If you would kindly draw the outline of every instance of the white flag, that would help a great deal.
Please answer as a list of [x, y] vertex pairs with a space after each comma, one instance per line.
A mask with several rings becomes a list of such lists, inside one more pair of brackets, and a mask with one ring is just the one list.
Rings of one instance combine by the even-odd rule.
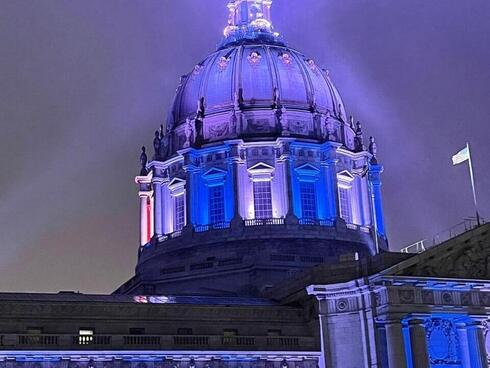
[[470, 156], [469, 150], [468, 146], [461, 150], [455, 155], [452, 158], [453, 165], [457, 165], [466, 161], [469, 160]]

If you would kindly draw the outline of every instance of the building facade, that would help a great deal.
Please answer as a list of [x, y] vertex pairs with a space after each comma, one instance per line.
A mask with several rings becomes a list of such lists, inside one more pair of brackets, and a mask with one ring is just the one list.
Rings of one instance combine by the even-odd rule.
[[327, 70], [288, 45], [273, 28], [271, 18], [272, 0], [233, 0], [228, 3], [229, 17], [219, 48], [182, 77], [169, 112], [167, 124], [155, 132], [150, 160], [144, 146], [141, 155], [141, 170], [136, 179], [140, 201], [140, 241], [135, 275], [110, 295], [0, 293], [0, 368], [245, 368], [252, 367], [275, 368], [463, 368], [488, 367], [490, 350], [489, 318], [490, 300], [490, 225], [478, 226], [440, 245], [418, 254], [390, 252], [383, 219], [381, 184], [382, 165], [378, 161], [375, 138], [364, 139], [361, 124], [348, 117], [344, 103]]

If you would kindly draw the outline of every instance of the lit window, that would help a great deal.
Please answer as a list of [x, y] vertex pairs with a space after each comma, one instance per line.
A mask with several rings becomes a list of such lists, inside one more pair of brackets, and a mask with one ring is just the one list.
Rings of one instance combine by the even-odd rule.
[[257, 182], [253, 182], [254, 204], [255, 216], [256, 219], [269, 219], [273, 217], [272, 212], [271, 181], [259, 181]]
[[311, 182], [300, 182], [300, 194], [301, 198], [302, 218], [307, 219], [316, 219], [317, 217], [316, 199], [315, 184]]
[[92, 329], [80, 329], [79, 331], [79, 335], [78, 339], [79, 341], [79, 345], [89, 345], [93, 343], [94, 334], [94, 330]]
[[175, 197], [174, 198], [175, 202], [174, 225], [175, 223], [174, 229], [175, 231], [179, 231], [183, 229], [185, 225], [185, 196], [186, 195], [182, 194]]
[[224, 188], [222, 184], [218, 186], [214, 186], [209, 188], [209, 200], [210, 222], [212, 224], [217, 224], [225, 221], [225, 217], [224, 194]]
[[353, 223], [352, 214], [350, 199], [349, 189], [347, 189], [339, 187], [339, 194], [340, 214], [341, 218], [347, 223]]

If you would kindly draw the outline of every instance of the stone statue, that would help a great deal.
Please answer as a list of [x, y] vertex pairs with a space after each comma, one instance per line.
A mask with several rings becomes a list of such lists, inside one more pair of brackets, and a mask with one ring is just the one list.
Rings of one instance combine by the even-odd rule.
[[241, 110], [240, 107], [240, 97], [238, 92], [236, 90], [234, 94], [234, 99], [233, 104], [234, 102], [234, 108], [235, 112], [237, 112]]
[[162, 142], [162, 140], [160, 132], [158, 131], [159, 130], [155, 131], [155, 136], [153, 140], [154, 153], [155, 157], [158, 157], [160, 154], [160, 150]]
[[184, 148], [187, 148], [191, 146], [191, 140], [194, 128], [192, 122], [190, 118], [187, 118], [186, 121], [184, 129], [186, 140], [184, 144]]
[[335, 128], [333, 122], [331, 118], [327, 117], [325, 120], [325, 125], [326, 139], [333, 142], [337, 141], [335, 132], [336, 134]]
[[280, 111], [279, 119], [281, 127], [281, 134], [284, 136], [289, 136], [290, 134], [289, 122], [286, 108], [283, 106]]
[[279, 89], [276, 87], [274, 87], [273, 94], [273, 108], [279, 108], [280, 104], [280, 102]]
[[342, 110], [342, 106], [340, 103], [338, 106], [338, 117], [342, 122], [343, 120]]
[[355, 149], [357, 152], [361, 152], [365, 150], [363, 135], [361, 123], [358, 121], [356, 125], [355, 136], [354, 143], [355, 141]]
[[205, 114], [205, 99], [204, 97], [200, 97], [198, 101], [197, 114], [197, 118], [202, 119], [200, 118], [204, 118]]
[[148, 158], [146, 152], [146, 147], [144, 146], [143, 145], [141, 149], [140, 162], [141, 168], [140, 172], [140, 176], [146, 176], [148, 173], [148, 171], [146, 167], [148, 160]]
[[312, 103], [311, 108], [312, 112], [318, 111], [317, 110], [317, 100], [316, 95], [317, 94], [313, 93], [312, 98]]
[[373, 164], [377, 164], [377, 146], [374, 137], [370, 137], [369, 152], [372, 156], [371, 163]]

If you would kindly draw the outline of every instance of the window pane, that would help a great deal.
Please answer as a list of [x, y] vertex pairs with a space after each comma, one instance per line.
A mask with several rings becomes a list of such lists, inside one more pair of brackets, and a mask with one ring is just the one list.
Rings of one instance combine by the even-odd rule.
[[253, 182], [254, 201], [255, 217], [257, 219], [268, 219], [273, 217], [272, 212], [271, 184], [270, 181], [263, 181], [259, 182]]
[[307, 219], [317, 219], [316, 197], [315, 188], [315, 183], [305, 182], [300, 182], [300, 191], [302, 211], [302, 218]]
[[179, 231], [183, 229], [185, 225], [185, 195], [183, 194], [176, 197], [175, 198], [175, 216], [174, 220], [175, 226], [175, 231]]
[[225, 221], [224, 193], [224, 188], [222, 184], [218, 186], [210, 187], [209, 190], [209, 200], [210, 222], [211, 224], [215, 224], [220, 223]]
[[339, 189], [339, 196], [340, 212], [341, 218], [343, 218], [346, 222], [347, 223], [352, 223], [352, 217], [349, 191], [348, 189], [340, 188]]

